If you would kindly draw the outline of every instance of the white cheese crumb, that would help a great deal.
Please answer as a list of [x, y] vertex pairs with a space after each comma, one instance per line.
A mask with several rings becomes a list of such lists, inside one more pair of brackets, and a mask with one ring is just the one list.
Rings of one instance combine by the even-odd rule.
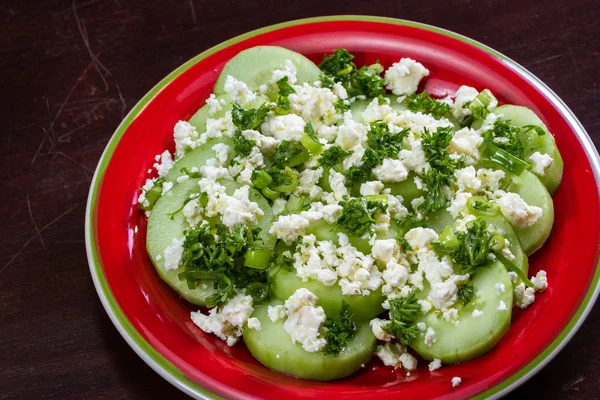
[[287, 313], [287, 319], [283, 325], [284, 329], [291, 337], [293, 343], [299, 342], [305, 351], [312, 352], [316, 352], [322, 349], [326, 344], [325, 338], [320, 337], [320, 329], [326, 318], [323, 308], [319, 306], [315, 307], [318, 297], [308, 290], [304, 288], [300, 288], [291, 296], [286, 300], [285, 305]]
[[495, 286], [495, 288], [497, 292], [498, 295], [500, 295], [505, 292], [505, 285], [501, 283], [497, 283]]
[[165, 249], [163, 253], [164, 257], [164, 267], [166, 271], [178, 269], [183, 253], [183, 247], [182, 247], [184, 240], [183, 238], [178, 240], [173, 237], [172, 244]]
[[310, 221], [301, 215], [293, 214], [291, 215], [287, 215], [281, 216], [274, 222], [269, 231], [269, 233], [273, 234], [276, 238], [284, 240], [288, 244], [290, 244], [305, 233]]
[[299, 141], [304, 133], [305, 122], [300, 116], [293, 114], [288, 114], [284, 115], [278, 115], [267, 118], [265, 122], [261, 126], [261, 130], [264, 134], [272, 137], [280, 141], [284, 140], [293, 141]]
[[199, 135], [195, 127], [186, 121], [180, 121], [175, 124], [174, 130], [174, 134], [173, 134], [176, 147], [176, 157], [179, 158], [184, 155], [187, 150], [194, 149], [199, 144], [198, 139], [199, 139]]
[[382, 161], [382, 164], [372, 169], [372, 171], [376, 178], [382, 182], [400, 182], [406, 180], [409, 172], [401, 160], [387, 158]]
[[452, 383], [452, 387], [457, 387], [462, 383], [462, 379], [459, 377], [453, 377], [451, 381]]
[[393, 337], [388, 333], [382, 329], [382, 325], [387, 324], [389, 321], [377, 318], [374, 319], [369, 322], [374, 336], [379, 340], [386, 341], [390, 341]]
[[394, 63], [385, 73], [384, 80], [386, 87], [396, 95], [405, 95], [415, 93], [422, 78], [429, 75], [429, 71], [420, 63], [408, 58], [403, 58], [398, 62]]
[[498, 310], [502, 311], [506, 311], [507, 310], [507, 306], [505, 302], [504, 301], [500, 301], [498, 306], [497, 309]]
[[274, 216], [278, 216], [283, 213], [286, 207], [287, 203], [286, 199], [281, 199], [279, 198], [274, 200], [272, 207], [272, 211]]
[[466, 117], [472, 114], [471, 110], [467, 107], [465, 107], [465, 104], [475, 99], [479, 92], [474, 88], [467, 86], [462, 85], [457, 91], [455, 95], [455, 99], [452, 108], [452, 113], [455, 118], [461, 121]]
[[174, 164], [173, 158], [168, 150], [165, 150], [164, 152], [154, 158], [160, 162], [154, 163], [154, 167], [157, 171], [159, 176], [162, 177], [166, 176], [173, 166]]
[[476, 309], [472, 312], [472, 317], [474, 318], [478, 318], [484, 315], [485, 314], [481, 311]]
[[363, 196], [370, 195], [374, 195], [378, 194], [383, 190], [384, 186], [382, 182], [380, 181], [371, 181], [361, 184], [360, 190], [360, 194]]
[[254, 317], [253, 318], [249, 318], [247, 322], [248, 328], [251, 329], [259, 331], [263, 330], [262, 329], [261, 323], [259, 319]]
[[430, 327], [428, 327], [426, 333], [425, 332], [424, 343], [428, 346], [432, 346], [437, 340], [437, 336], [435, 330], [434, 330]]
[[432, 372], [436, 370], [441, 368], [442, 364], [440, 359], [435, 359], [429, 363], [428, 368], [430, 372]]
[[540, 176], [544, 176], [548, 168], [550, 168], [553, 162], [553, 158], [547, 154], [543, 154], [539, 152], [534, 152], [529, 158], [532, 164], [532, 170], [536, 175]]
[[547, 276], [546, 272], [544, 270], [540, 270], [535, 276], [531, 278], [531, 282], [534, 284], [534, 288], [536, 292], [541, 292], [545, 291], [548, 287]]
[[497, 198], [495, 201], [500, 208], [503, 215], [515, 226], [520, 229], [525, 229], [535, 224], [542, 215], [543, 211], [540, 207], [534, 206], [529, 206], [517, 193], [509, 193], [499, 190], [493, 193]]
[[237, 80], [234, 76], [228, 75], [225, 82], [223, 90], [234, 100], [244, 105], [248, 105], [256, 100], [256, 94], [252, 92], [244, 82]]
[[286, 309], [284, 305], [277, 305], [275, 306], [268, 306], [268, 311], [267, 309], [269, 319], [274, 323], [281, 319], [285, 318], [286, 314]]
[[534, 303], [535, 299], [535, 289], [528, 287], [526, 287], [524, 283], [521, 283], [515, 287], [514, 292], [514, 297], [516, 305], [520, 308], [523, 309], [527, 308], [530, 305]]

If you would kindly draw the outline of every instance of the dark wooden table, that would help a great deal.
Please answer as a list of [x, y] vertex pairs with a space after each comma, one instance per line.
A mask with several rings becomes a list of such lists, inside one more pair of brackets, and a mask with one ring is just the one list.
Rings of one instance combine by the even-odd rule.
[[[597, 0], [535, 1], [528, 2], [455, 0], [387, 1], [288, 0], [284, 1], [226, 1], [182, 0], [172, 1], [126, 0], [32, 1], [4, 0], [0, 2], [0, 100], [1, 142], [0, 183], [5, 201], [0, 210], [0, 399], [55, 398], [59, 399], [180, 398], [185, 397], [143, 363], [119, 335], [100, 305], [88, 271], [83, 234], [85, 204], [92, 175], [104, 146], [124, 115], [155, 83], [186, 60], [221, 41], [262, 26], [293, 19], [330, 14], [374, 14], [419, 21], [453, 30], [489, 45], [521, 63], [550, 86], [571, 107], [596, 143], [600, 145], [600, 78], [600, 5]], [[542, 372], [512, 394], [512, 398], [600, 398], [600, 307], [596, 307], [574, 339]]]

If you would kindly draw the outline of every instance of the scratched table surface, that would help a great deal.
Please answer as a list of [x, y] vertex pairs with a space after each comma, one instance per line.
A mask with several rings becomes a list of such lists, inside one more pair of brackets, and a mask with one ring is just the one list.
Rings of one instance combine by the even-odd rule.
[[[61, 399], [154, 399], [185, 397], [151, 370], [125, 343], [106, 315], [98, 299], [89, 274], [83, 237], [85, 204], [93, 171], [109, 138], [125, 114], [153, 85], [186, 60], [222, 41], [255, 28], [297, 18], [334, 14], [373, 14], [415, 20], [452, 30], [487, 44], [519, 62], [548, 84], [574, 111], [598, 146], [600, 142], [599, 80], [600, 62], [600, 5], [597, 0], [537, 1], [532, 2], [451, 0], [392, 1], [376, 0], [363, 1], [313, 0], [261, 1], [143, 0], [39, 1], [1, 0], [0, 5], [0, 114], [1, 118], [0, 185], [5, 200], [0, 211], [0, 399], [56, 398]], [[535, 377], [511, 394], [511, 398], [600, 398], [600, 306], [596, 307], [575, 337], [555, 359]]]

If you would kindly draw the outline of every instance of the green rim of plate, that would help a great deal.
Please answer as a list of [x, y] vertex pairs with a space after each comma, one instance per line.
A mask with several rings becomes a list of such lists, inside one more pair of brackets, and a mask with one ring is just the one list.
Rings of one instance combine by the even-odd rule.
[[[600, 160], [594, 145], [581, 124], [561, 99], [536, 77], [524, 68], [504, 55], [476, 41], [450, 31], [421, 23], [384, 17], [347, 15], [300, 19], [273, 25], [252, 31], [226, 41], [205, 51], [182, 65], [162, 80], [145, 95], [133, 108], [115, 131], [100, 159], [91, 184], [86, 210], [85, 225], [86, 249], [92, 277], [97, 291], [106, 311], [122, 336], [140, 357], [153, 369], [169, 382], [190, 396], [203, 399], [219, 399], [221, 398], [192, 382], [143, 338], [126, 317], [114, 298], [104, 275], [98, 252], [95, 221], [93, 217], [99, 189], [107, 167], [117, 145], [129, 126], [151, 100], [166, 86], [192, 65], [222, 49], [251, 37], [286, 27], [319, 22], [344, 21], [360, 21], [385, 23], [415, 27], [445, 35], [474, 46], [502, 60], [505, 64], [538, 88], [560, 111], [575, 131], [593, 167], [596, 183], [600, 182]], [[547, 364], [562, 348], [575, 333], [583, 322], [598, 296], [598, 282], [600, 278], [600, 264], [598, 264], [588, 290], [581, 304], [567, 325], [542, 353], [520, 370], [500, 383], [475, 397], [478, 399], [499, 397], [518, 387]]]

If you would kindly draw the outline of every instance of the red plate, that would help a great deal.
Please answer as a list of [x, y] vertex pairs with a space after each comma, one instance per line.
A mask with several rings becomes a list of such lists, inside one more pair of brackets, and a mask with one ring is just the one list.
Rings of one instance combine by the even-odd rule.
[[[411, 22], [383, 18], [350, 16], [319, 18], [295, 21], [258, 30], [228, 41], [197, 56], [166, 77], [136, 105], [114, 134], [100, 161], [90, 191], [86, 219], [86, 241], [91, 271], [97, 290], [107, 312], [124, 338], [151, 367], [181, 390], [198, 398], [244, 398], [291, 399], [295, 398], [380, 399], [384, 396], [412, 398], [461, 398], [479, 395], [485, 397], [502, 395], [519, 385], [541, 368], [563, 347], [583, 321], [597, 297], [599, 225], [598, 156], [592, 143], [579, 122], [559, 98], [534, 76], [506, 57], [474, 41], [447, 31]], [[565, 164], [563, 181], [555, 196], [555, 222], [552, 235], [542, 250], [531, 258], [531, 275], [543, 268], [548, 272], [550, 287], [526, 312], [515, 312], [511, 329], [491, 352], [477, 359], [429, 372], [425, 363], [408, 378], [401, 369], [394, 371], [375, 360], [351, 378], [325, 383], [299, 380], [268, 370], [255, 361], [243, 344], [230, 348], [217, 338], [204, 333], [190, 322], [189, 312], [194, 309], [160, 281], [145, 251], [146, 219], [136, 207], [136, 197], [156, 154], [173, 147], [173, 126], [178, 120], [187, 119], [204, 104], [223, 65], [240, 51], [258, 45], [279, 45], [300, 52], [318, 63], [325, 53], [342, 46], [357, 56], [358, 66], [379, 60], [385, 67], [403, 57], [411, 57], [422, 63], [432, 72], [424, 87], [434, 95], [452, 93], [462, 84], [491, 89], [501, 102], [527, 106], [537, 113], [555, 136]], [[452, 389], [451, 380], [455, 376], [462, 376], [462, 386]]]

